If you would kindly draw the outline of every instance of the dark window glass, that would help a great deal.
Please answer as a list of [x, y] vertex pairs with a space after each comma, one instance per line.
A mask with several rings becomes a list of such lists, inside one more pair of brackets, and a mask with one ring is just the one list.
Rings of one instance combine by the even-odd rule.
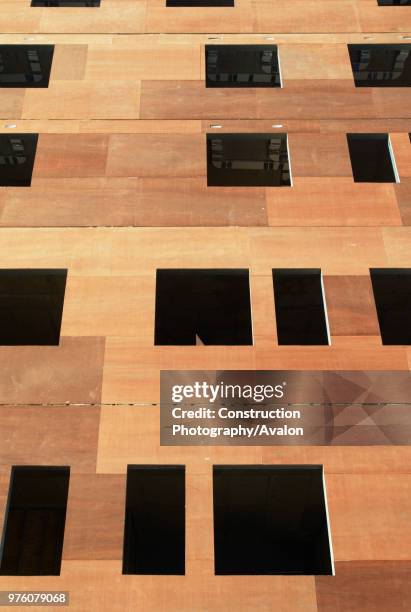
[[208, 186], [291, 186], [287, 139], [287, 134], [221, 134], [217, 136], [207, 134], [207, 172]]
[[67, 270], [3, 269], [0, 273], [0, 345], [58, 345], [59, 341], [67, 273]]
[[1, 553], [0, 575], [59, 575], [61, 563], [70, 471], [70, 467], [45, 467], [13, 466], [12, 471], [8, 503], [6, 512]]
[[33, 7], [100, 7], [100, 0], [39, 0], [32, 0], [31, 5]]
[[348, 46], [354, 79], [356, 87], [407, 87], [411, 86], [411, 44], [353, 44]]
[[127, 479], [123, 566], [123, 574], [184, 575], [185, 569], [185, 466], [159, 466], [128, 466]]
[[31, 5], [33, 7], [100, 7], [100, 0], [39, 0], [32, 0]]
[[329, 344], [321, 271], [317, 269], [273, 269], [273, 278], [278, 345], [325, 345]]
[[252, 345], [252, 329], [249, 280], [248, 270], [236, 269], [184, 269], [180, 270], [157, 270], [155, 329], [155, 345]]
[[206, 87], [229, 87], [233, 88], [244, 87], [281, 87], [281, 81], [279, 67], [277, 46], [273, 45], [206, 45]]
[[169, 7], [234, 7], [234, 0], [166, 0], [166, 6]]
[[321, 466], [296, 466], [214, 466], [214, 520], [215, 574], [220, 575], [259, 575], [294, 574], [317, 575], [333, 573], [331, 557], [322, 470]]
[[396, 174], [394, 168], [391, 147], [388, 134], [355, 134], [347, 134], [347, 139], [354, 181], [357, 182], [396, 182]]
[[411, 269], [370, 269], [373, 290], [382, 341], [383, 345], [411, 345]]
[[48, 87], [52, 62], [54, 51], [54, 45], [0, 45], [0, 87], [25, 88], [44, 88]]
[[11, 135], [5, 134], [0, 134], [0, 186], [27, 187], [31, 185], [34, 164], [38, 140], [38, 134], [15, 134]]
[[378, 0], [378, 4], [381, 6], [411, 6], [411, 0]]

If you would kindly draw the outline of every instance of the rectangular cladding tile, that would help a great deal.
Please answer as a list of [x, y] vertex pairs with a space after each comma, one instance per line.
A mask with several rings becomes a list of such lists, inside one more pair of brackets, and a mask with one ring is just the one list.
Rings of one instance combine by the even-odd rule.
[[29, 406], [1, 405], [0, 410], [0, 426], [2, 433], [2, 442], [0, 450], [0, 463], [2, 472], [8, 472], [10, 465], [28, 464], [49, 465], [55, 464], [70, 465], [73, 473], [95, 473], [97, 454], [97, 445], [100, 416], [100, 406], [88, 406], [84, 407], [76, 406]]
[[411, 580], [411, 561], [342, 561], [336, 563], [336, 575], [333, 577], [319, 576], [315, 578], [317, 596], [318, 612], [328, 612], [335, 610], [342, 612], [398, 612], [407, 610], [411, 608], [411, 592], [409, 587]]
[[0, 403], [32, 404], [53, 403], [98, 403], [101, 398], [102, 377], [105, 342], [103, 337], [61, 337], [59, 346], [45, 347], [22, 346], [16, 347], [0, 346], [0, 359], [3, 364], [0, 373]]
[[324, 276], [324, 286], [328, 310], [331, 335], [353, 336], [364, 335], [379, 336], [379, 327], [372, 290], [370, 276]]
[[71, 478], [66, 523], [66, 533], [63, 551], [63, 560], [85, 560], [90, 559], [99, 560], [122, 559], [124, 510], [126, 484], [124, 475], [100, 474], [73, 474]]

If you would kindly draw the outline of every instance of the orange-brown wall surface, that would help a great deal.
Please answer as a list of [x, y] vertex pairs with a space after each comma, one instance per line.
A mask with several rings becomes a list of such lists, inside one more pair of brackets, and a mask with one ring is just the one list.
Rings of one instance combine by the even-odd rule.
[[[68, 279], [59, 347], [0, 347], [0, 530], [2, 526], [12, 465], [71, 465], [71, 475], [61, 577], [0, 577], [0, 590], [70, 590], [70, 611], [223, 612], [402, 612], [411, 609], [411, 447], [159, 447], [159, 373], [161, 369], [306, 369], [411, 370], [411, 348], [382, 346], [368, 268], [411, 266], [411, 89], [355, 89], [346, 43], [371, 42], [404, 42], [411, 29], [411, 7], [378, 7], [376, 0], [237, 0], [235, 9], [166, 9], [164, 0], [102, 0], [100, 9], [33, 9], [28, 0], [0, 0], [0, 44], [35, 42], [56, 44], [49, 89], [0, 89], [0, 132], [39, 132], [39, 140], [31, 188], [0, 188], [0, 268], [68, 268]], [[212, 493], [212, 465], [223, 464], [324, 464], [336, 576], [214, 576]], [[154, 347], [155, 271], [166, 268], [249, 268], [255, 345], [247, 347]], [[186, 576], [122, 576], [126, 464], [169, 464], [186, 465]], [[207, 188], [206, 133], [215, 133], [219, 132], [288, 132], [293, 188]], [[331, 347], [278, 347], [271, 270], [276, 267], [322, 268], [330, 325]], [[282, 90], [209, 90], [204, 85], [204, 44], [271, 42], [279, 47], [283, 85]], [[401, 183], [363, 184], [353, 182], [346, 132], [389, 132]]]

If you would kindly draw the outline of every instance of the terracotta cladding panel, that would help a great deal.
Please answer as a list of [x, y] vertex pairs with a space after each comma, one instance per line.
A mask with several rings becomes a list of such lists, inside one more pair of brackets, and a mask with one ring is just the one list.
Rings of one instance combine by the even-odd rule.
[[[3, 268], [68, 268], [60, 346], [0, 346], [0, 531], [5, 517], [11, 465], [70, 465], [71, 471], [61, 577], [0, 577], [1, 590], [70, 590], [72, 611], [114, 612], [141, 608], [148, 612], [220, 612], [234, 607], [239, 612], [398, 612], [410, 609], [410, 447], [390, 446], [326, 447], [167, 447], [159, 445], [159, 369], [365, 369], [411, 371], [411, 350], [405, 346], [382, 346], [369, 275], [369, 267], [411, 267], [411, 194], [410, 89], [355, 88], [347, 43], [407, 43], [411, 7], [380, 7], [376, 0], [276, 0], [236, 0], [234, 8], [166, 8], [166, 0], [102, 0], [100, 8], [31, 8], [29, 0], [0, 0], [1, 44], [54, 44], [54, 57], [48, 89], [2, 88], [0, 99], [0, 132], [40, 134], [31, 188], [0, 188], [0, 261]], [[212, 465], [245, 463], [255, 465], [324, 464], [336, 576], [214, 576]], [[153, 342], [156, 268], [249, 268], [255, 344], [243, 347], [154, 347]], [[122, 576], [126, 471], [129, 464], [180, 464], [186, 467], [186, 576]], [[259, 187], [207, 187], [206, 134], [287, 132], [293, 185], [282, 189]], [[271, 271], [280, 268], [322, 268], [332, 346], [278, 346]], [[205, 87], [205, 44], [277, 44], [283, 87], [276, 89], [209, 89]], [[389, 133], [400, 183], [354, 183], [346, 139], [346, 133]]]
[[325, 276], [324, 282], [331, 335], [354, 336], [363, 335], [379, 336], [379, 329], [370, 278], [366, 276]]
[[0, 375], [1, 384], [0, 391], [0, 402], [21, 404], [30, 403], [34, 404], [97, 403], [101, 400], [102, 373], [104, 353], [104, 338], [96, 337], [62, 337], [59, 346], [47, 347], [32, 347], [28, 346], [14, 347], [0, 347], [3, 364]]
[[8, 469], [10, 465], [70, 465], [73, 472], [90, 473], [95, 472], [98, 433], [100, 414], [100, 408], [91, 406], [84, 407], [72, 406], [67, 407], [61, 406], [28, 406], [4, 405], [0, 408], [0, 419], [2, 434], [0, 461], [3, 469]]
[[411, 565], [409, 561], [389, 561], [361, 561], [345, 562], [341, 561], [336, 563], [336, 576], [332, 578], [326, 577], [316, 577], [316, 587], [318, 612], [328, 612], [332, 610], [337, 610], [343, 612], [357, 612], [361, 610], [365, 612], [383, 612], [387, 610], [398, 611], [407, 609], [411, 604], [410, 594], [408, 586], [411, 576]]

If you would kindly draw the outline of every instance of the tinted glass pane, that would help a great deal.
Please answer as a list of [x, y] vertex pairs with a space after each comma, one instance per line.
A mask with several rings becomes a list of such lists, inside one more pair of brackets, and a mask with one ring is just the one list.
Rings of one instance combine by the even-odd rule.
[[31, 186], [32, 176], [38, 140], [38, 134], [15, 134], [11, 135], [5, 134], [0, 134], [0, 186], [28, 187]]
[[185, 269], [187, 270], [157, 270], [155, 340], [155, 345], [252, 345], [252, 330], [249, 279], [248, 270], [206, 270]]
[[276, 45], [206, 45], [206, 87], [281, 87], [281, 82], [278, 61], [277, 49]]
[[304, 574], [309, 575], [332, 574], [332, 564], [321, 466], [214, 466], [214, 519], [215, 571], [216, 575], [241, 574]]
[[67, 270], [22, 270], [2, 269], [0, 273], [0, 345], [59, 345]]
[[356, 87], [407, 87], [411, 86], [411, 44], [354, 44], [348, 45], [349, 53]]
[[273, 277], [278, 344], [283, 345], [328, 345], [329, 341], [322, 285], [321, 270], [317, 269], [274, 269]]
[[347, 134], [347, 138], [354, 180], [356, 182], [396, 182], [396, 176], [394, 170], [390, 144], [388, 134]]
[[127, 481], [123, 567], [123, 574], [185, 574], [185, 466], [128, 466]]
[[7, 575], [59, 575], [60, 571], [68, 492], [70, 467], [27, 467], [12, 468], [8, 505], [6, 512], [2, 546], [0, 574]]
[[166, 0], [166, 6], [169, 7], [234, 7], [234, 0]]
[[411, 6], [411, 0], [378, 0], [378, 4], [381, 6]]
[[54, 45], [0, 45], [0, 87], [27, 88], [43, 88], [48, 87], [51, 68], [54, 51]]
[[388, 345], [411, 345], [411, 269], [370, 269], [374, 298], [378, 316], [380, 330], [383, 344]]
[[207, 170], [208, 186], [291, 186], [287, 141], [287, 134], [221, 134], [217, 136], [207, 134]]
[[32, 0], [31, 5], [33, 7], [100, 7], [100, 0], [39, 0]]

